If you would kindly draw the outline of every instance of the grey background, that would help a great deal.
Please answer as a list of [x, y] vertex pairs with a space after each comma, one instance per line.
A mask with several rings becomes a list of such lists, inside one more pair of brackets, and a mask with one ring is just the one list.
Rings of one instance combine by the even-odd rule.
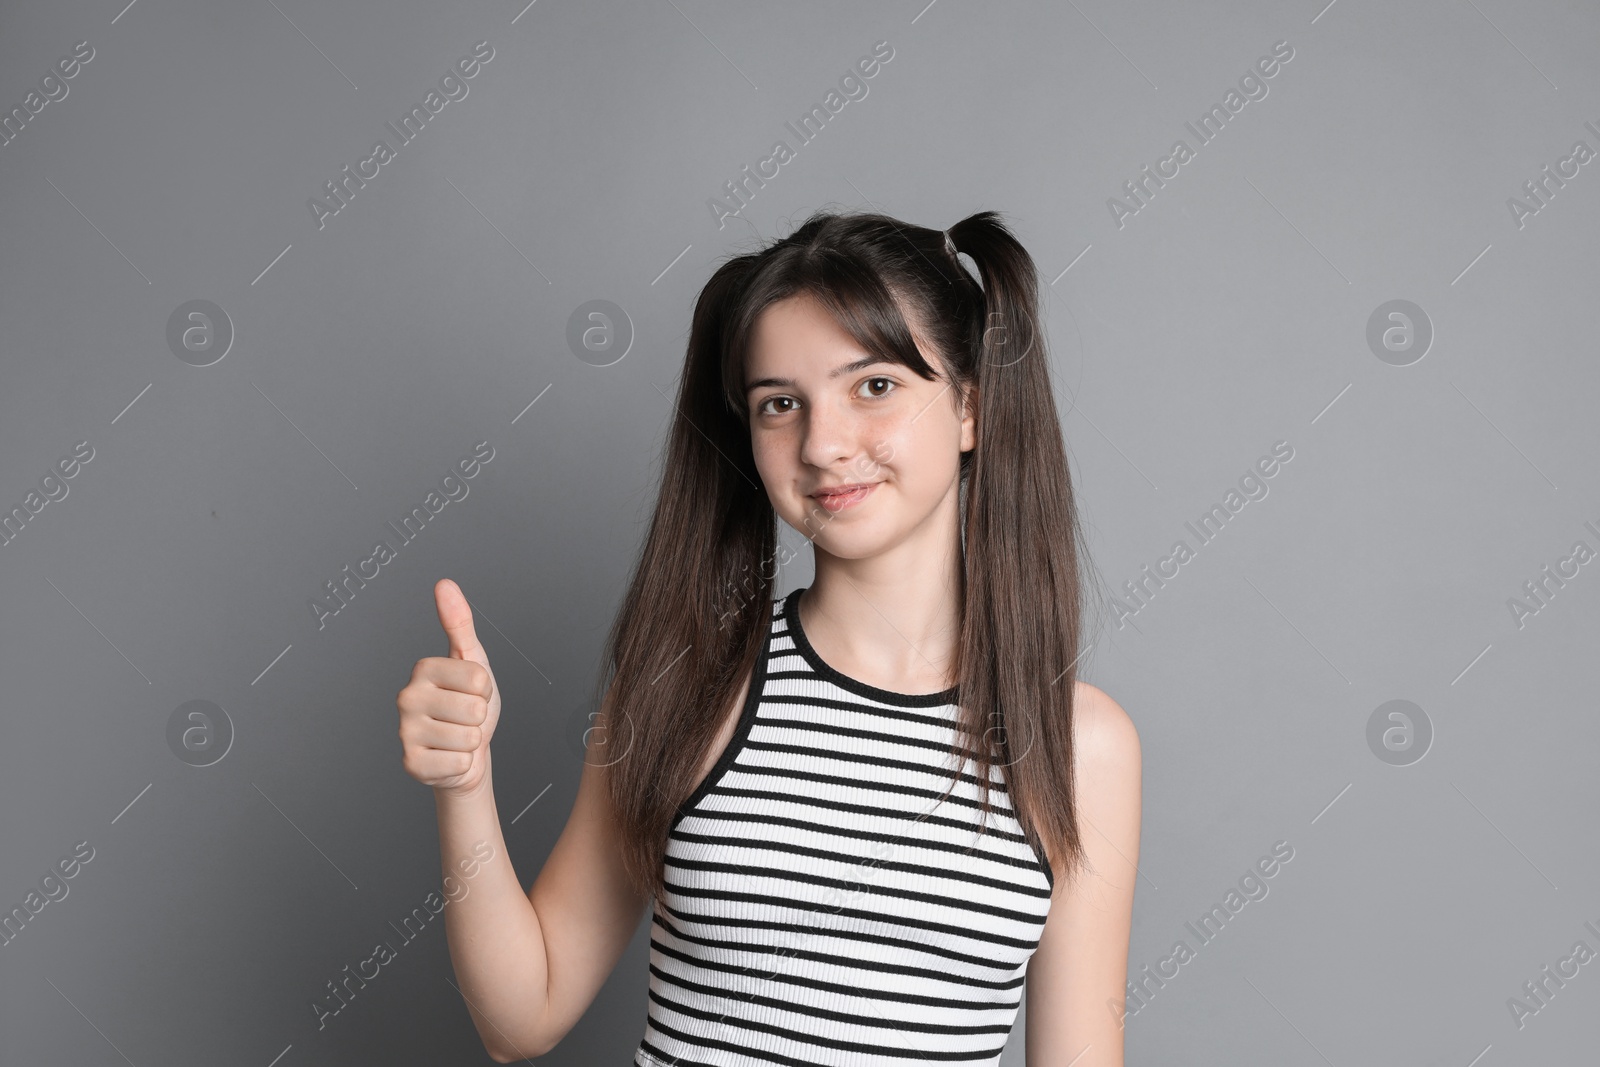
[[[496, 741], [497, 796], [518, 877], [530, 885], [562, 826], [576, 786], [582, 702], [650, 504], [694, 295], [722, 257], [789, 230], [815, 207], [871, 208], [937, 228], [988, 207], [1002, 211], [1040, 264], [1062, 420], [1096, 571], [1111, 592], [1159, 558], [1280, 439], [1295, 457], [1130, 620], [1105, 619], [1082, 671], [1129, 710], [1144, 739], [1144, 819], [1129, 971], [1155, 966], [1180, 937], [1197, 953], [1126, 1022], [1129, 1064], [1571, 1064], [1596, 1056], [1600, 963], [1590, 963], [1519, 1029], [1506, 1001], [1600, 926], [1595, 704], [1600, 565], [1589, 563], [1520, 628], [1506, 602], [1600, 526], [1594, 290], [1600, 163], [1590, 163], [1519, 229], [1506, 202], [1600, 124], [1594, 4], [1442, 3], [876, 4], [555, 3], [66, 2], [5, 5], [0, 16], [0, 106], [9, 111], [82, 39], [96, 56], [0, 153], [0, 509], [10, 510], [81, 440], [95, 455], [0, 553], [5, 710], [0, 745], [0, 910], [18, 906], [81, 840], [95, 855], [0, 953], [0, 1058], [8, 1063], [281, 1064], [488, 1062], [459, 998], [438, 919], [320, 1032], [310, 1004], [440, 883], [432, 797], [400, 768], [394, 697], [418, 657], [444, 653], [430, 586], [448, 575], [471, 597], [507, 703]], [[482, 39], [495, 50], [469, 88], [319, 231], [306, 205]], [[723, 228], [705, 202], [771, 145], [881, 39], [894, 59]], [[626, 1063], [645, 1026], [645, 925], [596, 1002], [547, 1063]], [[496, 458], [321, 630], [308, 605], [484, 439]], [[624, 359], [598, 368], [567, 348], [568, 316], [594, 298], [621, 305], [637, 334]], [[197, 368], [168, 348], [168, 317], [196, 298], [220, 304], [237, 334], [224, 359]], [[220, 705], [236, 734], [220, 762], [189, 766], [166, 739], [173, 711], [193, 699]], [[1418, 304], [1435, 333], [1423, 359], [1393, 367], [1367, 345], [1368, 318], [1395, 298]], [[1396, 767], [1368, 747], [1368, 718], [1396, 698], [1420, 706], [1434, 732], [1424, 759]], [[1282, 39], [1295, 54], [1210, 145], [1185, 130]], [[1278, 840], [1295, 855], [1208, 945], [1187, 931]], [[1196, 157], [1120, 229], [1106, 203], [1182, 136]], [[781, 578], [783, 592], [810, 581], [803, 550]], [[1006, 1063], [1023, 1063], [1020, 1015]]]

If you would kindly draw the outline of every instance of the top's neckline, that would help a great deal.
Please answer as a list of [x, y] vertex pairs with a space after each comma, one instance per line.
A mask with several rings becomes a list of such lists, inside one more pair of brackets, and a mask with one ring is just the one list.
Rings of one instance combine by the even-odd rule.
[[810, 587], [802, 587], [794, 590], [785, 598], [782, 610], [787, 629], [801, 655], [816, 673], [830, 682], [846, 690], [876, 701], [911, 707], [940, 707], [957, 703], [959, 687], [954, 686], [944, 690], [925, 694], [906, 694], [877, 687], [844, 674], [823, 661], [805, 635], [800, 619], [799, 605], [800, 595]]

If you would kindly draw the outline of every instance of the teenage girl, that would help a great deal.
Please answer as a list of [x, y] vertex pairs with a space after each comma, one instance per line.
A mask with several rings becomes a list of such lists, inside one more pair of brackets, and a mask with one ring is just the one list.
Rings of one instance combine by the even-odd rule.
[[[1034, 262], [995, 213], [984, 211], [942, 232], [874, 214], [816, 214], [790, 236], [722, 264], [697, 300], [653, 520], [608, 642], [596, 691], [601, 699], [572, 813], [531, 888], [524, 892], [505, 849], [491, 781], [490, 748], [502, 701], [462, 591], [446, 578], [434, 589], [450, 655], [420, 659], [397, 699], [405, 770], [434, 791], [446, 875], [483, 841], [495, 846], [465, 895], [446, 909], [447, 936], [460, 990], [489, 1054], [501, 1064], [549, 1053], [584, 1014], [652, 905], [648, 1014], [632, 1062], [644, 1066], [997, 1064], [1025, 992], [1028, 1067], [1122, 1067], [1126, 972], [1140, 824], [1140, 739], [1122, 707], [1074, 674], [1086, 640], [1081, 540], [1044, 344]], [[777, 518], [813, 544], [814, 583], [780, 598], [774, 591]]]

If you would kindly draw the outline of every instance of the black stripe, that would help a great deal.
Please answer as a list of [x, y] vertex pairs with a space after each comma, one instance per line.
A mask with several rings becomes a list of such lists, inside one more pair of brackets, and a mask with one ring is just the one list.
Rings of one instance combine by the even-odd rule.
[[[1019, 939], [987, 931], [977, 931], [967, 927], [855, 908], [842, 908], [832, 912], [836, 915], [879, 921], [889, 920], [899, 925], [937, 931], [998, 945], [1007, 945], [1018, 948], [1036, 948], [1038, 940]], [[666, 882], [667, 890], [680, 896], [731, 901], [749, 904], [760, 904], [796, 911], [813, 912], [817, 909], [780, 896], [718, 889], [696, 888]], [[1002, 914], [1024, 921], [1037, 922], [1044, 916], [1011, 912]], [[847, 931], [836, 932], [848, 936]]]
[[[824, 876], [801, 871], [750, 864], [689, 859], [667, 856], [664, 865], [673, 870], [716, 872], [753, 878], [768, 877], [780, 883], [801, 883], [822, 888], [852, 890], [861, 897], [878, 897], [902, 901], [934, 904], [956, 911], [988, 915], [1023, 923], [1043, 922], [1046, 917], [1043, 913], [1026, 912], [991, 904], [979, 903], [944, 894], [924, 892], [884, 882], [867, 881], [863, 882]], [[952, 880], [971, 883], [979, 881], [961, 872], [951, 871], [945, 876]], [[816, 910], [822, 905], [808, 905], [796, 900], [791, 906]], [[894, 918], [891, 913], [883, 913], [882, 918]], [[704, 890], [700, 892], [720, 892], [720, 890]]]
[[[767, 714], [760, 717], [762, 727], [814, 732], [835, 737], [851, 737], [940, 752], [948, 757], [952, 750], [950, 746], [933, 740], [910, 737], [904, 735], [841, 725]], [[962, 759], [976, 762], [978, 754], [970, 749], [958, 747], [954, 751], [960, 754]], [[786, 698], [774, 696], [766, 701], [770, 706], [786, 702]], [[992, 782], [990, 787], [998, 791], [1004, 791], [1002, 782]]]
[[[673, 907], [666, 909], [681, 922], [732, 930], [760, 930], [793, 932], [909, 949], [923, 955], [940, 957], [971, 966], [995, 970], [1012, 976], [1004, 979], [987, 979], [968, 974], [958, 976], [948, 969], [932, 970], [909, 965], [889, 964], [877, 959], [844, 957], [819, 950], [783, 949], [786, 953], [799, 958], [840, 964], [853, 969], [962, 982], [987, 989], [1004, 991], [1023, 984], [1024, 976], [1011, 960], [999, 961], [920, 941], [858, 930], [824, 931], [812, 924], [764, 919], [732, 919], [689, 912]], [[658, 911], [653, 917], [653, 925], [680, 941], [755, 954], [773, 954], [779, 951], [778, 946], [690, 934]], [[685, 955], [684, 959], [711, 966], [710, 962]]]
[[[721, 1014], [678, 1004], [651, 990], [649, 999], [679, 1014], [708, 1021], [718, 1021], [725, 1024], [805, 1042], [818, 1047], [910, 1059], [950, 1061], [983, 1059], [995, 1056], [1003, 1050], [1004, 1042], [994, 1049], [959, 1052], [914, 1049], [847, 1041], [810, 1034], [729, 1014]], [[661, 1030], [687, 1042], [722, 1048], [739, 1049], [747, 1054], [766, 1058], [773, 1055], [754, 1048], [743, 1048], [706, 1038], [695, 1039], [665, 1027], [658, 1016], [652, 1024]], [[900, 1025], [900, 1032], [907, 1030], [925, 1032], [924, 1025], [907, 1022]]]
[[981, 785], [985, 780], [964, 771], [953, 776], [949, 769], [871, 755], [816, 749], [805, 746], [763, 741], [747, 740], [744, 747], [763, 751], [788, 753], [796, 755], [827, 756], [844, 762], [864, 764], [884, 768], [891, 768], [910, 773], [934, 774], [944, 780], [953, 777], [973, 785]]
[[[842, 696], [822, 694], [774, 693], [769, 700], [776, 703], [829, 708], [844, 711], [857, 718], [876, 718], [942, 728], [947, 727], [954, 721], [950, 714], [925, 714], [900, 706], [883, 706], [865, 701], [859, 696], [847, 693]], [[807, 668], [799, 670], [770, 669], [768, 677], [774, 681], [788, 680], [826, 685], [826, 680]], [[786, 656], [798, 656], [797, 651], [781, 648], [782, 633], [775, 636], [770, 657], [775, 661]]]
[[[1021, 885], [1012, 881], [987, 877], [970, 872], [879, 858], [875, 856], [859, 857], [837, 851], [757, 838], [699, 837], [700, 842], [821, 859], [853, 861], [858, 865], [922, 876], [932, 879], [951, 878], [973, 885], [981, 885], [1023, 897], [1050, 898], [1050, 890]], [[852, 884], [850, 882], [806, 875], [801, 872], [735, 863], [722, 864], [669, 855], [665, 857], [667, 864], [685, 869], [711, 870], [728, 869], [750, 874], [765, 872], [818, 885]], [[892, 844], [911, 848], [920, 847], [924, 842], [910, 839], [890, 839]], [[674, 836], [680, 841], [693, 842], [697, 836], [680, 832]]]
[[[774, 814], [720, 810], [707, 808], [695, 813], [698, 818], [763, 822], [778, 825], [820, 830], [846, 836], [862, 836], [865, 832]], [[813, 807], [871, 814], [876, 813], [891, 814], [865, 805], [854, 805], [756, 790], [749, 790], [723, 786], [716, 790], [717, 795], [786, 800], [797, 803], [804, 802]], [[954, 828], [965, 833], [980, 830], [980, 823], [929, 814], [918, 815], [894, 813], [906, 822], [917, 821]], [[1023, 844], [1024, 836], [987, 824], [979, 835]], [[953, 851], [966, 851], [971, 847], [933, 841], [928, 846]], [[674, 829], [672, 836], [676, 838], [681, 830]]]
[[[665, 864], [678, 870], [708, 870], [755, 878], [765, 877], [833, 889], [845, 889], [929, 904], [945, 904], [949, 907], [1035, 923], [1046, 919], [1042, 913], [1022, 912], [979, 904], [957, 897], [933, 893], [922, 893], [873, 878], [834, 878], [814, 873], [752, 862], [720, 861], [667, 854]], [[972, 886], [985, 886], [1023, 897], [1050, 897], [1049, 889], [1032, 889], [961, 870], [943, 870], [923, 864], [890, 861], [873, 856], [844, 856], [823, 849], [747, 838], [722, 838], [722, 843], [799, 856], [845, 859], [869, 870], [898, 870], [905, 873], [921, 873], [929, 878], [945, 878]], [[907, 848], [915, 848], [919, 841], [903, 841]]]
[[[978, 799], [963, 796], [956, 792], [883, 781], [868, 781], [858, 778], [788, 767], [776, 767], [742, 762], [737, 768], [741, 774], [772, 776], [785, 779], [814, 782], [821, 784], [846, 786], [921, 798], [940, 799], [947, 803], [968, 807], [976, 810], [981, 807]], [[806, 801], [820, 805], [838, 804], [838, 810], [850, 810], [860, 812], [875, 812], [882, 809], [869, 805], [856, 805], [805, 796]], [[1012, 810], [1007, 804], [996, 804], [991, 796], [991, 811], [1015, 817]], [[717, 792], [733, 792], [723, 787]]]
[[[802, 987], [885, 1002], [970, 1012], [1015, 1009], [1020, 1006], [1020, 993], [1016, 999], [981, 1002], [964, 999], [873, 990], [869, 993], [860, 985], [827, 982], [782, 972], [762, 972], [756, 968], [719, 964], [671, 949], [653, 938], [650, 945], [663, 956], [675, 959], [700, 971], [713, 971], [737, 975], [746, 979], [776, 985]], [[906, 978], [925, 977], [926, 973], [894, 971], [874, 970]], [[956, 985], [957, 980], [946, 974], [934, 974], [931, 976]], [[728, 986], [707, 987], [703, 991], [727, 993]], [[784, 954], [796, 960], [808, 958], [800, 953]], [[664, 973], [664, 977], [677, 983], [680, 979]], [[1011, 987], [1021, 987], [1020, 977]], [[652, 963], [649, 968], [653, 973], [659, 969]]]
[[[651, 965], [649, 971], [663, 984], [671, 985], [679, 990], [755, 1005], [762, 1005], [816, 1018], [865, 1026], [896, 1029], [915, 1027], [923, 1032], [956, 1035], [970, 1035], [1008, 1032], [1011, 1025], [990, 1023], [964, 1026], [949, 1024], [920, 1024], [887, 1019], [882, 1016], [839, 1011], [798, 1003], [789, 999], [761, 995], [747, 989], [736, 992], [692, 981]], [[866, 995], [861, 989], [840, 988], [840, 992], [858, 997]], [[993, 1010], [1016, 1007], [1020, 1002], [992, 1005]], [[766, 977], [758, 977], [753, 981], [764, 982]]]
[[640, 1048], [656, 1061], [668, 1067], [715, 1067], [717, 1066], [702, 1061], [690, 1060], [679, 1057], [672, 1057], [663, 1050], [652, 1044], [646, 1038], [641, 1040]]
[[747, 1058], [754, 1058], [790, 1067], [816, 1067], [814, 1062], [781, 1055], [750, 1047], [710, 1038], [692, 1036], [660, 1022], [653, 1001], [649, 1009], [648, 1029], [652, 1029], [699, 1049], [723, 1049], [741, 1053]]

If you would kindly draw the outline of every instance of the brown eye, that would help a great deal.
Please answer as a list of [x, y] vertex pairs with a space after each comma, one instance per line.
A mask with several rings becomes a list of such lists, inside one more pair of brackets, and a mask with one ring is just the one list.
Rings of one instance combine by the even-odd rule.
[[793, 403], [793, 399], [782, 395], [776, 395], [762, 402], [757, 408], [758, 414], [781, 414], [786, 413], [779, 411], [768, 411], [766, 405], [777, 402]]
[[889, 388], [881, 392], [877, 392], [873, 394], [873, 398], [880, 398], [887, 395], [896, 387], [896, 383], [891, 379], [884, 377], [873, 377], [865, 380], [863, 384], [869, 387], [871, 383], [882, 383]]

